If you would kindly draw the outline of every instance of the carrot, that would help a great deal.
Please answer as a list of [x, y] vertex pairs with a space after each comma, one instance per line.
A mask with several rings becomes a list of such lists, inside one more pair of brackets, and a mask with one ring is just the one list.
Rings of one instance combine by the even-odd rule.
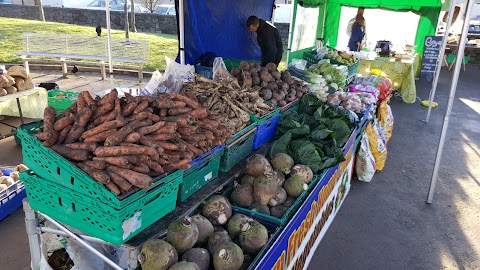
[[177, 126], [175, 125], [170, 125], [168, 126], [164, 126], [159, 128], [154, 132], [151, 134], [175, 134], [177, 129]]
[[152, 113], [153, 112], [149, 112], [148, 117], [148, 119], [152, 120], [154, 122], [159, 122], [161, 119], [161, 117], [157, 115]]
[[213, 145], [216, 146], [222, 145], [225, 141], [225, 139], [221, 140], [220, 138], [219, 140], [215, 140], [213, 141]]
[[145, 101], [140, 102], [136, 108], [134, 109], [133, 114], [134, 115], [138, 114], [139, 113], [144, 111], [148, 106], [148, 101], [145, 100]]
[[38, 133], [34, 135], [35, 137], [41, 141], [45, 141], [51, 138], [52, 134], [49, 132], [40, 132], [42, 133]]
[[123, 141], [126, 142], [131, 143], [135, 143], [140, 140], [141, 135], [137, 132], [133, 132], [128, 135], [127, 135]]
[[124, 155], [135, 155], [144, 154], [146, 150], [145, 149], [149, 147], [135, 146], [127, 146], [121, 145], [123, 146], [110, 146], [96, 147], [98, 148], [94, 152], [96, 156], [101, 157], [115, 156]]
[[136, 144], [129, 143], [123, 142], [118, 145], [122, 146], [131, 147], [142, 148], [144, 151], [143, 155], [144, 154], [145, 154], [149, 156], [155, 155], [157, 154], [157, 150], [153, 147], [144, 146]]
[[77, 108], [80, 112], [86, 105], [86, 102], [82, 95], [78, 95], [77, 99], [76, 103], [77, 101]]
[[195, 132], [193, 131], [189, 128], [178, 128], [177, 130], [178, 134], [187, 136]]
[[151, 177], [145, 174], [139, 173], [131, 170], [119, 168], [115, 166], [111, 165], [108, 165], [106, 169], [117, 174], [123, 177], [124, 178], [133, 185], [138, 187], [141, 188], [147, 188], [151, 185], [153, 181]]
[[65, 144], [65, 146], [72, 149], [85, 150], [92, 152], [97, 148], [97, 144], [96, 143], [80, 142], [76, 142], [78, 143], [73, 143]]
[[188, 159], [183, 159], [178, 162], [170, 164], [170, 166], [176, 169], [180, 169], [185, 168], [188, 166], [189, 168], [189, 163], [192, 161]]
[[85, 102], [88, 106], [92, 106], [96, 103], [95, 102], [92, 97], [90, 93], [87, 91], [82, 91], [80, 94], [83, 98]]
[[[100, 161], [123, 168], [131, 169], [133, 163], [136, 163], [137, 159], [135, 157], [134, 160], [133, 160], [132, 156], [112, 156], [108, 157], [93, 157], [93, 160], [96, 161]], [[136, 161], [134, 162], [130, 162], [132, 161]]]
[[163, 155], [166, 156], [171, 159], [180, 159], [181, 156], [180, 152], [172, 151], [164, 151]]
[[127, 121], [139, 120], [143, 120], [148, 118], [149, 117], [149, 113], [144, 111], [139, 113], [138, 113], [126, 118]]
[[184, 102], [178, 101], [174, 101], [170, 99], [160, 99], [156, 101], [156, 104], [157, 108], [163, 109], [176, 108], [186, 107], [186, 103]]
[[42, 143], [42, 144], [47, 147], [54, 145], [58, 139], [59, 136], [59, 132], [55, 131], [56, 130], [52, 130], [50, 131], [51, 137], [47, 140]]
[[113, 102], [109, 102], [99, 107], [97, 107], [94, 112], [93, 114], [93, 118], [96, 118], [108, 113], [113, 109], [114, 109], [114, 104]]
[[70, 131], [65, 139], [64, 143], [69, 144], [67, 143], [72, 143], [78, 141], [82, 135], [85, 131], [85, 128], [74, 124]]
[[133, 170], [133, 171], [146, 174], [149, 173], [150, 169], [148, 166], [149, 165], [143, 164], [139, 164], [135, 166], [133, 166], [131, 170]]
[[118, 130], [114, 129], [110, 129], [103, 132], [96, 134], [85, 139], [84, 138], [84, 142], [92, 143], [96, 143], [103, 142], [111, 135], [115, 133]]
[[138, 129], [138, 133], [142, 135], [145, 135], [156, 131], [165, 125], [165, 122], [163, 121], [159, 122], [156, 123], [156, 124], [149, 126], [142, 127]]
[[177, 126], [177, 123], [173, 122], [165, 122], [165, 126]]
[[86, 160], [88, 161], [84, 161], [83, 163], [88, 166], [98, 170], [104, 170], [106, 166], [105, 162], [101, 161], [94, 161]]
[[192, 135], [181, 135], [181, 137], [183, 140], [196, 142], [205, 140], [207, 139], [205, 135], [201, 134], [194, 134]]
[[199, 156], [203, 155], [203, 152], [199, 149], [187, 142], [183, 142], [187, 149], [197, 156]]
[[208, 116], [207, 109], [205, 108], [200, 108], [202, 109], [197, 109], [187, 112], [186, 114], [190, 115], [197, 119], [203, 119], [207, 117]]
[[175, 144], [164, 142], [157, 142], [157, 144], [165, 150], [171, 151], [175, 151], [179, 149], [179, 146]]
[[111, 91], [100, 100], [100, 105], [102, 106], [106, 104], [111, 102], [113, 103], [117, 97], [118, 95], [118, 91], [116, 89], [112, 89]]
[[188, 159], [193, 160], [194, 155], [195, 154], [190, 151], [184, 151], [186, 152], [182, 152], [181, 158], [184, 159]]
[[62, 156], [69, 159], [76, 161], [80, 161], [89, 160], [91, 156], [87, 150], [82, 150], [72, 149], [64, 146], [58, 145], [52, 145], [50, 148]]
[[147, 165], [150, 169], [150, 170], [154, 171], [158, 173], [164, 173], [164, 171], [160, 164], [156, 163], [158, 162], [151, 161], [147, 161], [146, 163]]
[[206, 141], [199, 141], [197, 144], [197, 146], [201, 148], [206, 147], [207, 144]]
[[168, 115], [174, 116], [178, 115], [182, 115], [188, 112], [193, 110], [193, 109], [188, 107], [184, 107], [182, 108], [172, 108], [168, 110]]
[[105, 173], [99, 170], [93, 168], [84, 163], [77, 163], [77, 165], [80, 169], [86, 173], [91, 177], [97, 181], [105, 185], [109, 183], [110, 181], [110, 177]]
[[113, 146], [117, 145], [123, 141], [127, 135], [128, 135], [134, 131], [137, 127], [140, 121], [136, 120], [127, 124], [120, 129], [115, 133], [109, 136], [105, 141], [105, 146]]
[[75, 119], [72, 113], [71, 115], [60, 118], [56, 121], [55, 122], [53, 126], [53, 129], [59, 132], [63, 130], [66, 126], [71, 125]]
[[54, 108], [50, 106], [49, 106], [44, 109], [44, 129], [45, 131], [49, 131], [53, 130], [53, 128], [55, 120], [56, 113]]
[[190, 107], [194, 109], [197, 109], [202, 108], [200, 103], [197, 102], [191, 99], [186, 96], [184, 96], [180, 94], [173, 93], [172, 92], [171, 97], [174, 100], [181, 101], [185, 103]]
[[126, 117], [130, 116], [138, 105], [136, 102], [128, 102], [124, 107], [122, 112], [122, 116]]
[[93, 110], [88, 107], [85, 107], [78, 113], [76, 122], [78, 125], [79, 126], [83, 127], [87, 125], [87, 124], [90, 120], [91, 119], [93, 114]]
[[108, 130], [113, 129], [124, 126], [126, 123], [125, 121], [117, 120], [114, 120], [107, 122], [100, 125], [92, 129], [87, 131], [82, 134], [82, 138], [86, 139], [87, 138], [100, 133]]
[[72, 127], [72, 125], [68, 125], [70, 126], [65, 127], [59, 134], [58, 138], [55, 144], [63, 144]]
[[153, 123], [153, 121], [149, 119], [143, 119], [145, 120], [141, 120], [137, 128], [138, 129], [142, 127], [149, 126], [151, 126]]
[[168, 109], [161, 109], [160, 112], [160, 117], [166, 117], [168, 114]]
[[189, 115], [184, 115], [180, 116], [173, 116], [167, 117], [166, 116], [165, 121], [170, 122], [174, 122], [180, 127], [188, 127], [196, 122], [195, 118]]
[[158, 158], [160, 159], [157, 161], [160, 165], [166, 165], [170, 163], [170, 162], [162, 158]]
[[122, 193], [118, 186], [112, 181], [111, 181], [104, 185], [109, 189], [109, 190], [118, 196], [119, 195]]
[[144, 163], [148, 161], [149, 159], [150, 161], [150, 156], [149, 156], [145, 154], [140, 154], [142, 155], [137, 155], [136, 158], [137, 158], [137, 162], [134, 163], [143, 162], [144, 162]]
[[185, 93], [186, 96], [193, 101], [198, 102], [198, 100], [195, 93], [193, 91], [189, 91]]
[[111, 180], [119, 187], [125, 192], [128, 192], [132, 187], [132, 185], [123, 177], [111, 171], [107, 171], [107, 173]]

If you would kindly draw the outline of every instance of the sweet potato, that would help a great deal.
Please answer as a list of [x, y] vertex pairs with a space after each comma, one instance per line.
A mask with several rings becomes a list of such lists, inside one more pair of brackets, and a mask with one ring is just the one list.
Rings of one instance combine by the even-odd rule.
[[98, 147], [95, 151], [95, 155], [98, 157], [108, 157], [112, 156], [129, 155], [135, 155], [144, 154], [145, 152], [145, 148], [140, 146], [105, 146], [103, 147]]
[[81, 137], [85, 139], [92, 136], [108, 130], [113, 129], [124, 126], [126, 123], [125, 121], [117, 120], [114, 120], [107, 122], [100, 125], [94, 128], [83, 133]]
[[127, 135], [123, 141], [126, 142], [131, 143], [135, 143], [139, 141], [141, 136], [138, 132], [134, 132]]
[[77, 110], [80, 111], [86, 106], [86, 102], [82, 95], [78, 95], [76, 103], [77, 103]]
[[[100, 161], [108, 164], [117, 166], [123, 168], [129, 169], [131, 168], [133, 163], [137, 163], [137, 158], [133, 159], [129, 157], [136, 157], [134, 156], [116, 156], [114, 157], [93, 157], [93, 160], [96, 161]], [[131, 162], [131, 161], [135, 161], [136, 162]]]
[[83, 98], [85, 102], [88, 106], [92, 106], [96, 103], [95, 102], [91, 95], [88, 91], [84, 91], [79, 94], [83, 97]]
[[111, 129], [100, 133], [96, 134], [85, 139], [84, 142], [93, 143], [97, 143], [104, 142], [110, 135], [114, 134], [117, 130], [115, 129]]
[[61, 132], [64, 128], [73, 123], [75, 119], [73, 114], [71, 114], [71, 115], [60, 118], [54, 123], [53, 128], [56, 131]]
[[78, 141], [78, 140], [82, 135], [85, 131], [85, 128], [80, 126], [77, 126], [75, 123], [65, 139], [64, 143], [69, 144], [67, 143], [72, 143]]
[[159, 116], [162, 117], [166, 117], [168, 114], [168, 109], [161, 109], [160, 112]]
[[112, 110], [114, 109], [114, 104], [113, 102], [109, 102], [99, 107], [97, 107], [94, 112], [93, 114], [93, 118], [95, 118], [99, 117], [108, 113]]
[[50, 138], [42, 143], [44, 146], [49, 147], [55, 144], [58, 139], [59, 135], [58, 131], [52, 130], [49, 133], [51, 134]]
[[59, 134], [58, 138], [55, 144], [63, 144], [72, 127], [72, 125], [68, 125], [70, 126], [65, 127]]
[[154, 132], [151, 134], [175, 134], [177, 129], [177, 126], [175, 125], [170, 125], [168, 126], [163, 126], [158, 129]]
[[76, 123], [78, 126], [85, 127], [93, 116], [93, 111], [92, 109], [88, 107], [84, 107], [77, 115], [77, 118]]
[[150, 170], [154, 171], [158, 173], [164, 173], [164, 171], [161, 165], [154, 161], [148, 161], [146, 162], [147, 166], [151, 169]]
[[65, 144], [65, 146], [72, 149], [85, 150], [92, 152], [96, 149], [98, 145], [96, 143], [80, 142], [76, 142], [78, 143], [73, 143]]
[[50, 106], [49, 106], [44, 109], [44, 131], [49, 131], [53, 130], [53, 128], [55, 120], [56, 113], [54, 108]]
[[129, 102], [123, 107], [122, 116], [126, 117], [130, 116], [138, 105], [136, 102]]
[[130, 170], [126, 169], [123, 169], [112, 165], [108, 165], [106, 169], [117, 174], [123, 177], [124, 178], [133, 185], [140, 188], [147, 188], [152, 184], [153, 180], [150, 176]]
[[123, 177], [111, 171], [107, 171], [107, 173], [111, 180], [113, 182], [125, 192], [128, 192], [132, 187], [132, 185]]
[[123, 141], [127, 135], [128, 135], [134, 131], [137, 127], [140, 121], [136, 120], [127, 124], [120, 129], [115, 133], [109, 136], [105, 141], [105, 146], [113, 146], [117, 145]]
[[175, 100], [180, 101], [185, 103], [190, 107], [194, 109], [197, 109], [202, 108], [201, 104], [191, 99], [186, 96], [180, 94], [172, 93], [171, 96], [172, 99]]
[[159, 122], [156, 123], [156, 124], [149, 126], [142, 127], [138, 129], [138, 133], [141, 135], [144, 135], [155, 132], [156, 131], [165, 125], [165, 122], [163, 121]]
[[162, 109], [179, 108], [186, 107], [186, 103], [184, 102], [179, 101], [175, 101], [168, 99], [158, 99], [156, 102], [157, 109], [158, 108]]
[[197, 119], [203, 119], [207, 117], [208, 116], [207, 109], [205, 108], [199, 108], [201, 109], [197, 109], [187, 112], [186, 114], [190, 115]]
[[135, 166], [133, 166], [131, 170], [133, 170], [133, 171], [145, 174], [149, 173], [150, 169], [146, 164], [138, 164]]
[[86, 160], [88, 161], [84, 161], [83, 163], [88, 166], [98, 170], [103, 170], [107, 167], [106, 166], [105, 162], [101, 161], [94, 161]]
[[144, 111], [148, 106], [148, 101], [145, 100], [145, 101], [140, 102], [134, 110], [133, 113], [133, 115], [137, 114]]
[[76, 161], [82, 161], [89, 160], [91, 156], [87, 150], [78, 150], [59, 145], [52, 145], [50, 148], [62, 156], [69, 159]]
[[93, 168], [84, 163], [77, 163], [77, 165], [80, 169], [86, 173], [95, 180], [105, 185], [109, 183], [110, 182], [110, 178], [107, 173], [105, 173], [99, 170]]
[[52, 134], [49, 132], [40, 132], [42, 133], [38, 133], [34, 135], [35, 137], [41, 141], [45, 141], [51, 138]]
[[184, 107], [182, 108], [172, 108], [168, 110], [168, 115], [174, 116], [178, 115], [182, 115], [188, 112], [193, 110], [193, 109], [188, 107]]

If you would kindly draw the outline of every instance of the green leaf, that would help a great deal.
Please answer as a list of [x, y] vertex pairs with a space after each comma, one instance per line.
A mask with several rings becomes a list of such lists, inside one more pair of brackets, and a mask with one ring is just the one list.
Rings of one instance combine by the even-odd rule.
[[338, 164], [339, 163], [337, 159], [338, 158], [327, 158], [324, 162], [322, 168], [323, 169], [329, 168], [334, 166]]
[[277, 140], [273, 143], [270, 149], [269, 154], [269, 158], [272, 158], [275, 154], [280, 153], [288, 153], [288, 146], [292, 138], [292, 134], [289, 132], [288, 132], [283, 135]]
[[333, 131], [332, 131], [328, 129], [317, 129], [313, 131], [310, 136], [315, 141], [321, 141], [327, 138]]
[[308, 136], [310, 133], [310, 127], [307, 125], [303, 125], [299, 127], [291, 130], [289, 131], [295, 139], [296, 138], [302, 138]]
[[297, 164], [298, 163], [303, 164], [311, 168], [314, 173], [320, 171], [323, 165], [322, 159], [319, 153], [318, 153], [314, 144], [307, 140], [299, 140], [290, 142], [290, 150], [292, 151], [292, 155]]
[[327, 126], [328, 124], [329, 129], [333, 131], [330, 135], [333, 138], [337, 141], [337, 146], [342, 147], [348, 140], [351, 132], [349, 127], [347, 123], [341, 119], [337, 118], [338, 119], [331, 119], [327, 121]]

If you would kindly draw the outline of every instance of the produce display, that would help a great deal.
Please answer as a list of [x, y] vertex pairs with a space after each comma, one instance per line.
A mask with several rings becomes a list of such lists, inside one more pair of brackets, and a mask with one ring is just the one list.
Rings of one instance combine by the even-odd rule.
[[245, 175], [241, 179], [239, 183], [235, 182], [233, 191], [230, 196], [230, 200], [234, 205], [279, 218], [282, 218], [296, 200], [308, 187], [313, 178], [313, 172], [308, 166], [300, 164], [296, 164], [292, 157], [284, 153], [276, 153], [270, 161], [262, 155], [254, 155], [249, 158], [246, 163]]
[[19, 173], [28, 169], [24, 164], [20, 164], [16, 166], [15, 167], [12, 172], [9, 173], [9, 175], [5, 175], [0, 169], [0, 191], [2, 191], [6, 190], [18, 181], [19, 181]]
[[127, 192], [133, 187], [146, 188], [152, 184], [152, 176], [157, 176], [169, 171], [188, 168], [193, 158], [203, 155], [216, 146], [221, 145], [230, 137], [226, 127], [219, 122], [219, 116], [203, 107], [200, 103], [193, 99], [179, 94], [164, 94], [157, 97], [136, 97], [126, 94], [125, 98], [118, 98], [117, 90], [113, 89], [109, 94], [93, 99], [88, 91], [81, 92], [76, 102], [67, 109], [59, 116], [55, 118], [55, 110], [51, 107], [47, 107], [44, 112], [43, 131], [35, 135], [43, 144], [69, 160], [94, 179], [104, 185], [117, 195]]
[[323, 48], [326, 49], [324, 56], [325, 57], [336, 61], [344, 64], [348, 66], [354, 64], [356, 61], [357, 60], [355, 56], [354, 55], [343, 52], [340, 52], [335, 49], [331, 48], [325, 48], [327, 47]]
[[357, 77], [354, 82], [355, 85], [374, 86], [377, 90], [378, 88], [379, 93], [377, 97], [378, 99], [378, 103], [381, 103], [383, 100], [387, 99], [392, 92], [393, 91], [392, 84], [391, 80], [385, 77], [373, 76], [368, 76], [364, 77]]
[[282, 107], [295, 100], [302, 97], [306, 93], [310, 91], [307, 85], [303, 81], [293, 78], [288, 71], [281, 72], [277, 70], [277, 66], [273, 63], [266, 64], [266, 67], [261, 67], [258, 63], [250, 62], [241, 62], [239, 68], [233, 68], [231, 73], [236, 79], [237, 77], [239, 83], [247, 87], [256, 87], [261, 89], [261, 97], [270, 103]]
[[329, 106], [313, 94], [306, 94], [300, 101], [298, 112], [291, 112], [283, 116], [277, 126], [277, 134], [282, 136], [274, 142], [270, 150], [270, 156], [274, 156], [278, 153], [286, 153], [291, 156], [296, 164], [303, 164], [311, 168], [314, 173], [333, 166], [345, 160], [343, 155], [342, 148], [348, 140], [358, 118], [355, 114], [339, 106]]
[[260, 88], [247, 86], [246, 85], [240, 86], [236, 80], [228, 80], [216, 81], [197, 75], [194, 82], [185, 83], [181, 92], [187, 96], [196, 99], [206, 108], [217, 115], [223, 121], [227, 128], [228, 134], [234, 134], [250, 124], [250, 114], [261, 117], [272, 111], [275, 107], [264, 103], [264, 99], [260, 97]]
[[360, 93], [344, 92], [338, 91], [328, 95], [327, 100], [327, 104], [331, 106], [340, 106], [348, 110], [350, 110], [356, 113], [364, 113], [368, 107], [372, 104], [376, 104], [377, 100], [373, 95], [366, 93]]
[[232, 216], [232, 208], [230, 202], [223, 196], [215, 195], [206, 202], [201, 212], [190, 217], [182, 216], [173, 221], [167, 228], [167, 237], [163, 240], [156, 239], [147, 241], [143, 246], [138, 257], [143, 270], [207, 270], [211, 269], [218, 270], [232, 270], [247, 269], [255, 257], [266, 244], [269, 238], [269, 233], [266, 227], [260, 223], [242, 214], [236, 214]]
[[13, 94], [19, 91], [22, 91], [34, 88], [34, 85], [31, 79], [27, 76], [27, 72], [23, 67], [19, 66], [13, 66], [8, 69], [7, 74], [0, 75], [0, 97], [5, 96], [9, 94]]

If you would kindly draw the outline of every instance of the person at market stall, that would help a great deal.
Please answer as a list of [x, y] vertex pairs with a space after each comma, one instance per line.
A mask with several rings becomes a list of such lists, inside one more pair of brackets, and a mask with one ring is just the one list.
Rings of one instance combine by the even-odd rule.
[[362, 15], [358, 14], [354, 23], [352, 27], [352, 33], [349, 40], [348, 47], [351, 51], [360, 51], [362, 48], [362, 42], [365, 34], [364, 31], [364, 25], [365, 21]]
[[[353, 25], [355, 23], [356, 19], [357, 16], [360, 15], [363, 17], [365, 9], [362, 5], [361, 7], [359, 7], [357, 11], [357, 15], [351, 19], [348, 23], [347, 28], [347, 36], [351, 38]], [[366, 23], [364, 19], [364, 38], [363, 42], [365, 42], [366, 38]]]
[[257, 35], [257, 40], [258, 44], [261, 49], [261, 65], [265, 66], [269, 63], [274, 63], [278, 66], [282, 58], [283, 52], [283, 44], [278, 29], [270, 23], [263, 20], [255, 16], [251, 16], [246, 20], [246, 25], [250, 32], [255, 32]]

